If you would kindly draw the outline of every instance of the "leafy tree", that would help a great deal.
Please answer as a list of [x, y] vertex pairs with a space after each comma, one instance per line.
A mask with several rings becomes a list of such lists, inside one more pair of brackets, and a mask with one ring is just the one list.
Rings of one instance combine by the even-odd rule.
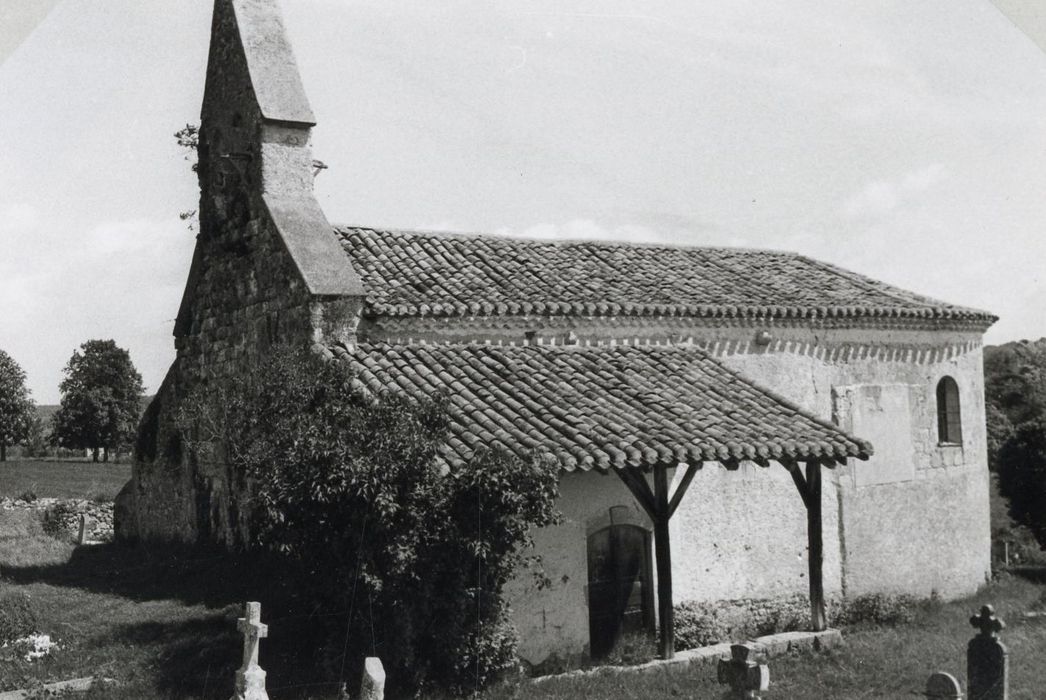
[[987, 402], [986, 408], [987, 445], [989, 469], [994, 472], [999, 472], [999, 454], [1008, 441], [1013, 438], [1015, 430], [1013, 425], [1005, 413], [995, 403]]
[[4, 351], [0, 349], [0, 461], [6, 461], [6, 448], [24, 440], [27, 436], [35, 410], [29, 391], [25, 384], [26, 376], [21, 367]]
[[34, 412], [29, 424], [26, 437], [23, 442], [24, 451], [23, 454], [28, 457], [38, 458], [47, 456], [49, 448], [49, 442], [45, 422], [41, 416]]
[[1010, 513], [1014, 520], [1028, 526], [1041, 544], [1046, 541], [1046, 415], [1017, 426], [1014, 436], [1004, 444], [999, 454], [1000, 491], [1010, 500]]
[[59, 446], [78, 449], [88, 448], [93, 450], [93, 461], [98, 462], [100, 450], [105, 449], [105, 459], [108, 460], [109, 449], [129, 443], [135, 434], [140, 414], [140, 405], [143, 392], [142, 379], [131, 361], [129, 353], [115, 344], [114, 340], [89, 340], [75, 351], [64, 370], [65, 377], [59, 386], [62, 394], [60, 407], [54, 416], [52, 437]]
[[251, 493], [247, 547], [278, 553], [296, 565], [302, 582], [295, 587], [345, 615], [333, 618], [326, 645], [330, 666], [356, 668], [360, 656], [379, 654], [406, 691], [436, 685], [458, 692], [475, 689], [515, 665], [516, 638], [501, 591], [508, 580], [529, 561], [537, 585], [544, 583], [535, 560], [527, 555], [531, 529], [555, 522], [558, 473], [554, 464], [501, 452], [480, 453], [468, 464], [451, 467], [439, 461], [439, 448], [450, 437], [445, 398], [413, 400], [398, 394], [366, 395], [360, 382], [337, 362], [324, 363], [313, 356], [279, 352], [224, 392], [209, 388], [203, 398], [190, 399], [178, 420], [197, 455], [214, 448]]
[[1020, 525], [1025, 526], [1033, 532], [1040, 546], [1046, 545], [1046, 477], [1046, 348], [1046, 338], [1035, 341], [1020, 341], [985, 349], [985, 378], [989, 465], [997, 473], [1000, 493], [1009, 499], [1009, 515]]

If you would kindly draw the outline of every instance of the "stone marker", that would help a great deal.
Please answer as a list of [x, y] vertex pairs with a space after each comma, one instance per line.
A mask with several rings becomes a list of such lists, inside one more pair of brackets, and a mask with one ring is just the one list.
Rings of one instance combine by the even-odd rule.
[[86, 514], [81, 513], [79, 517], [79, 527], [77, 539], [77, 544], [82, 545], [86, 543], [87, 539], [87, 518]]
[[928, 698], [939, 700], [961, 700], [962, 697], [961, 688], [957, 679], [949, 673], [943, 672], [935, 672], [928, 678], [924, 695]]
[[365, 661], [358, 700], [384, 700], [384, 690], [386, 675], [382, 663], [378, 657], [368, 657]]
[[243, 664], [236, 674], [235, 692], [232, 700], [269, 700], [265, 687], [266, 672], [258, 665], [259, 640], [267, 637], [268, 627], [260, 622], [260, 602], [247, 602], [245, 606], [245, 616], [238, 619], [237, 628], [244, 636]]
[[993, 607], [985, 604], [978, 614], [970, 618], [971, 625], [978, 628], [980, 632], [968, 643], [967, 658], [967, 674], [969, 686], [969, 700], [1008, 700], [1008, 652], [996, 635], [1005, 627], [1003, 622], [995, 617]]
[[718, 683], [728, 685], [736, 698], [756, 699], [760, 697], [759, 693], [769, 689], [769, 670], [767, 664], [760, 664], [750, 659], [754, 654], [754, 650], [751, 646], [744, 644], [732, 644], [731, 649], [731, 659], [719, 659], [717, 670]]

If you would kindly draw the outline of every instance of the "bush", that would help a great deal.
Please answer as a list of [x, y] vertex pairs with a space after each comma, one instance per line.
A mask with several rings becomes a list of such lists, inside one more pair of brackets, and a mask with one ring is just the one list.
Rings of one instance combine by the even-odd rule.
[[58, 501], [45, 510], [43, 516], [43, 529], [44, 533], [56, 539], [64, 541], [70, 541], [79, 518], [79, 512], [76, 507], [65, 501]]
[[37, 631], [39, 622], [28, 595], [17, 593], [7, 593], [0, 595], [0, 646], [7, 645], [18, 639], [25, 637]]
[[23, 492], [18, 498], [18, 499], [26, 502], [31, 503], [36, 501], [38, 497], [35, 491], [35, 485], [34, 485]]
[[852, 625], [859, 624], [894, 625], [907, 624], [914, 620], [918, 602], [914, 597], [906, 594], [894, 595], [877, 593], [859, 596], [850, 601], [844, 601], [833, 609], [830, 617], [833, 625]]
[[230, 464], [239, 488], [250, 488], [252, 511], [240, 514], [243, 546], [279, 555], [290, 562], [303, 596], [347, 614], [333, 618], [325, 653], [328, 667], [356, 666], [360, 657], [377, 654], [390, 670], [390, 677], [411, 691], [435, 685], [456, 692], [472, 691], [515, 667], [516, 638], [501, 591], [524, 563], [532, 528], [554, 523], [559, 474], [554, 464], [497, 451], [477, 453], [469, 463], [450, 465], [440, 460], [440, 449], [451, 435], [445, 396], [417, 401], [393, 393], [371, 395], [342, 365], [280, 350], [240, 381], [224, 390], [211, 387], [186, 401], [177, 420], [196, 459], [216, 457]]
[[688, 601], [674, 606], [676, 646], [681, 649], [695, 648], [718, 643], [804, 629], [809, 626], [809, 602], [805, 596], [797, 595], [786, 598], [778, 599], [744, 599], [731, 601], [711, 602]]

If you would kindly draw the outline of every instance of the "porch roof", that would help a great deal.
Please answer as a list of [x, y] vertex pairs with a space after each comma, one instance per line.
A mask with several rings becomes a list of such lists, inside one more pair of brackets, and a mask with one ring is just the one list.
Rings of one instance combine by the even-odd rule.
[[511, 451], [553, 459], [566, 471], [631, 467], [648, 468], [656, 464], [713, 461], [840, 461], [849, 457], [868, 458], [873, 447], [739, 375], [696, 347], [585, 347], [361, 344], [352, 349], [331, 347], [335, 357], [346, 364], [365, 392], [399, 391], [416, 398], [440, 392], [448, 394], [452, 435], [442, 450], [442, 458], [452, 466], [468, 460], [479, 449], [500, 446]]

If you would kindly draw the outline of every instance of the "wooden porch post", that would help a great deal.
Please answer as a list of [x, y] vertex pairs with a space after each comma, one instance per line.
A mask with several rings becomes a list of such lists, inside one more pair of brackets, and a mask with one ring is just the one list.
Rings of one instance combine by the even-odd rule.
[[813, 631], [824, 631], [827, 627], [823, 580], [823, 550], [821, 465], [815, 461], [808, 461], [806, 465], [806, 475], [805, 479], [798, 463], [792, 462], [781, 462], [789, 471], [801, 496], [807, 512], [808, 562], [809, 592], [811, 616], [811, 627]]
[[671, 552], [669, 529], [670, 516], [668, 494], [667, 469], [663, 462], [654, 466], [654, 484], [655, 506], [654, 530], [658, 592], [659, 648], [661, 659], [671, 659], [674, 655], [674, 615], [672, 589]]
[[811, 616], [811, 624], [813, 631], [824, 631], [827, 627], [823, 580], [823, 554], [821, 465], [812, 461], [806, 463], [806, 481], [809, 498], [807, 505], [808, 543], [809, 551], [808, 558]]
[[654, 526], [655, 562], [658, 580], [658, 607], [659, 651], [662, 658], [669, 659], [674, 656], [674, 617], [671, 564], [671, 548], [669, 532], [669, 524], [671, 517], [680, 503], [702, 462], [695, 462], [687, 465], [687, 470], [670, 499], [667, 475], [668, 464], [660, 463], [653, 467], [654, 491], [650, 489], [644, 477], [628, 468], [619, 468], [614, 470], [647, 513]]

